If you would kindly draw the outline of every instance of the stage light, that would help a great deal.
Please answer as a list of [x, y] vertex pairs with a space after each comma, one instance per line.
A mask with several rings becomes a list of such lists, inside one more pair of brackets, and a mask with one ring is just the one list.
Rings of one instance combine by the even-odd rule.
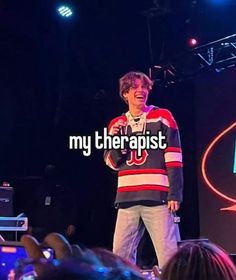
[[195, 38], [192, 38], [188, 39], [188, 45], [191, 47], [196, 47], [198, 44], [198, 40]]
[[59, 14], [63, 17], [68, 17], [72, 16], [73, 13], [70, 7], [65, 5], [61, 6], [60, 6], [57, 10]]

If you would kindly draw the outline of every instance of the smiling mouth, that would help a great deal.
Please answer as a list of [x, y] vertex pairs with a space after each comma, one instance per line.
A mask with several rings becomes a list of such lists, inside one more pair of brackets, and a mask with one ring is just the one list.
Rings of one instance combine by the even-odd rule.
[[145, 97], [143, 96], [136, 96], [136, 99], [141, 100], [145, 100]]

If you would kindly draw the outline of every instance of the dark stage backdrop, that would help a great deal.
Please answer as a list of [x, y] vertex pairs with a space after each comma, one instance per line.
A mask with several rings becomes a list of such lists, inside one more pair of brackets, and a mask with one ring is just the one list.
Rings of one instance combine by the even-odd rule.
[[236, 244], [235, 240], [236, 232], [236, 202], [236, 175], [234, 171], [235, 148], [236, 134], [236, 97], [235, 93], [236, 87], [236, 70], [232, 69], [221, 73], [209, 73], [196, 79], [196, 124], [197, 148], [199, 179], [199, 199], [200, 221], [200, 233], [223, 247], [230, 252], [236, 252]]
[[[0, 2], [0, 57], [1, 61], [0, 68], [0, 125], [1, 129], [0, 146], [0, 179], [9, 181], [14, 188], [15, 214], [21, 213], [30, 203], [31, 193], [35, 192], [36, 185], [34, 178], [40, 177], [46, 164], [51, 163], [59, 167], [66, 183], [72, 187], [78, 206], [78, 240], [88, 246], [111, 246], [116, 212], [113, 206], [116, 189], [116, 174], [106, 167], [102, 158], [103, 152], [93, 149], [91, 157], [84, 157], [80, 151], [68, 150], [68, 135], [93, 135], [95, 130], [101, 130], [113, 118], [126, 110], [118, 95], [118, 78], [129, 70], [139, 70], [147, 73], [150, 66], [150, 45], [147, 26], [147, 13], [142, 12], [152, 7], [153, 1], [79, 1], [73, 21], [62, 21], [54, 11], [54, 0], [42, 1], [22, 1], [12, 1]], [[184, 201], [180, 209], [182, 238], [196, 238], [198, 234], [196, 165], [195, 158], [194, 110], [193, 102], [194, 92], [192, 84], [187, 82], [165, 89], [155, 88], [150, 97], [150, 103], [170, 109], [173, 113], [179, 125], [183, 147], [184, 157], [185, 186]], [[187, 0], [180, 4], [173, 0], [179, 11], [163, 16], [150, 19], [150, 24], [154, 61], [162, 60], [179, 52], [185, 39], [182, 35], [184, 31], [185, 13], [182, 8]]]
[[[54, 143], [46, 150], [50, 155], [55, 150], [56, 160], [56, 164], [62, 170], [61, 174], [65, 180], [73, 189], [76, 199], [78, 207], [78, 240], [82, 243], [89, 246], [102, 246], [111, 247], [116, 211], [113, 206], [116, 189], [117, 174], [104, 165], [103, 158], [103, 151], [93, 149], [91, 156], [87, 157], [83, 156], [81, 151], [73, 151], [68, 149], [68, 135], [93, 135], [95, 130], [102, 131], [102, 128], [107, 125], [110, 120], [127, 109], [118, 96], [117, 89], [114, 89], [114, 92], [109, 95], [97, 100], [92, 98], [83, 102], [86, 106], [80, 108], [84, 111], [79, 111], [76, 119], [73, 114], [78, 107], [77, 95], [73, 96], [73, 103], [70, 103], [71, 111], [64, 107], [62, 123], [57, 131], [56, 138], [51, 137], [50, 134], [44, 134], [39, 138], [35, 140], [39, 145], [44, 137]], [[175, 117], [179, 126], [182, 142], [184, 162], [184, 176], [185, 180], [184, 199], [179, 212], [181, 219], [180, 227], [181, 231], [181, 235], [183, 239], [197, 238], [199, 236], [198, 227], [198, 215], [197, 182], [195, 150], [196, 150], [195, 140], [194, 121], [195, 112], [194, 107], [194, 90], [192, 82], [184, 82], [172, 86], [168, 88], [154, 88], [150, 95], [150, 99], [149, 104], [152, 104], [169, 109]], [[34, 177], [28, 175], [35, 175], [28, 173], [8, 178], [15, 190], [15, 213], [16, 215], [29, 209], [31, 193], [35, 191], [36, 185], [33, 181]], [[16, 155], [11, 151], [12, 160], [10, 162], [12, 166], [23, 166], [26, 170], [38, 163], [38, 158], [29, 161], [23, 158], [17, 159]], [[31, 149], [27, 144], [27, 149], [23, 155], [29, 156]], [[30, 143], [24, 136], [23, 142]], [[43, 172], [35, 174], [40, 176]], [[85, 109], [89, 110], [85, 115]], [[16, 147], [20, 148], [19, 143]]]

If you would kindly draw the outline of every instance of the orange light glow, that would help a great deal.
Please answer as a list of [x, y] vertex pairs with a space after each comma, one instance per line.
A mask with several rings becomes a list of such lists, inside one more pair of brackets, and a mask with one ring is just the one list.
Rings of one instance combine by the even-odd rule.
[[217, 136], [214, 139], [207, 148], [203, 156], [201, 164], [201, 172], [204, 180], [210, 189], [215, 193], [222, 198], [231, 202], [236, 203], [236, 199], [234, 199], [217, 190], [217, 187], [212, 184], [207, 176], [206, 167], [206, 162], [212, 149], [217, 142], [227, 133], [235, 127], [236, 127], [236, 122], [234, 122], [234, 123], [225, 129]]

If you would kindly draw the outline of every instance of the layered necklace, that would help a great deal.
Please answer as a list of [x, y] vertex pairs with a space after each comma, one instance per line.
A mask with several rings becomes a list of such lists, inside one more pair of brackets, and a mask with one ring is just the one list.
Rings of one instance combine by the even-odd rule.
[[126, 114], [127, 119], [128, 123], [128, 124], [131, 128], [132, 129], [132, 133], [137, 132], [139, 132], [144, 133], [146, 129], [146, 119], [147, 115], [154, 107], [153, 105], [149, 105], [141, 115], [134, 117], [133, 117], [129, 111]]
[[144, 112], [139, 116], [134, 117], [129, 113], [131, 112], [127, 112], [126, 116], [127, 116], [128, 125], [131, 127], [132, 133], [137, 132], [143, 132], [146, 125], [146, 116], [147, 114], [148, 113]]

